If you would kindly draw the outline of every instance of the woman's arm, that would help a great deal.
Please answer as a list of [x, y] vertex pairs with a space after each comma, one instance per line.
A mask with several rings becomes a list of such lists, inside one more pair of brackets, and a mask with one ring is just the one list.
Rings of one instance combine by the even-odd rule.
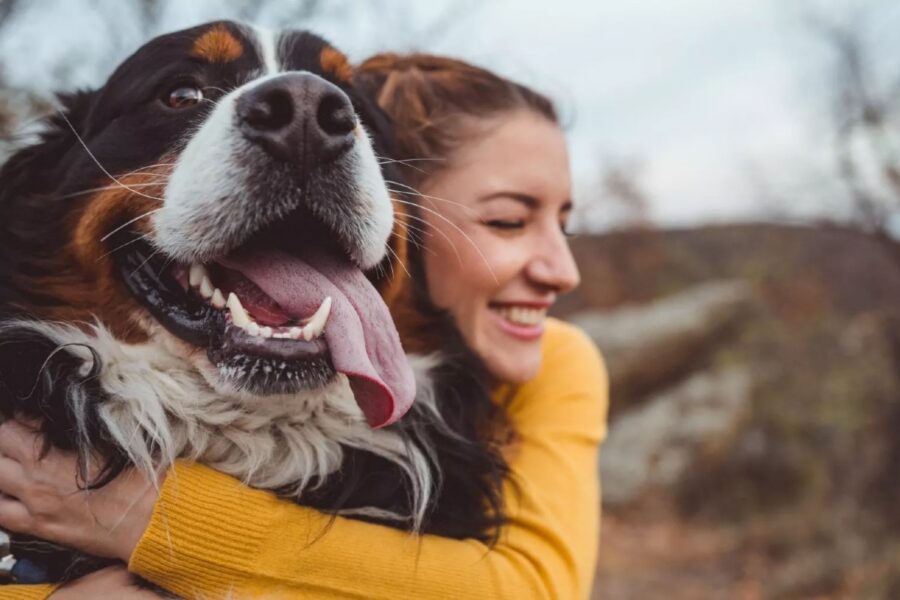
[[478, 598], [585, 598], [589, 594], [595, 566], [599, 521], [597, 446], [604, 433], [607, 381], [598, 353], [584, 335], [569, 326], [554, 322], [546, 337], [541, 375], [519, 390], [508, 410], [519, 435], [510, 460], [517, 486], [506, 486], [506, 503], [510, 521], [493, 549], [473, 540], [455, 540], [433, 536], [416, 537], [394, 529], [343, 518], [330, 519], [316, 511], [279, 500], [269, 493], [247, 489], [235, 480], [198, 465], [179, 464], [167, 478], [149, 526], [131, 558], [130, 569], [164, 587], [186, 596], [218, 597], [232, 590], [239, 597], [265, 593], [267, 597]]
[[[198, 465], [178, 464], [168, 475], [146, 531], [131, 556], [130, 569], [185, 597], [219, 598], [232, 591], [236, 597], [310, 597], [437, 598], [456, 597], [575, 598], [588, 596], [595, 564], [598, 535], [599, 501], [596, 448], [604, 433], [607, 381], [598, 353], [584, 335], [568, 325], [550, 321], [544, 341], [544, 362], [538, 378], [518, 390], [507, 410], [519, 436], [509, 455], [516, 484], [506, 486], [506, 509], [510, 519], [493, 549], [473, 540], [454, 540], [432, 536], [417, 537], [386, 527], [340, 518], [331, 521], [320, 513], [242, 486], [235, 480]], [[0, 598], [17, 598], [6, 593], [26, 592], [23, 585], [0, 588]]]

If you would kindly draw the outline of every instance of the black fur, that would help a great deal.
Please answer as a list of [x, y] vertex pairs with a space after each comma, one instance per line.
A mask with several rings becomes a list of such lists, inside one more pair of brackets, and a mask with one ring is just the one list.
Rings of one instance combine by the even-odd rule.
[[[105, 458], [105, 466], [93, 480], [80, 473], [84, 488], [104, 486], [130, 465], [105, 428], [96, 411], [105, 399], [96, 377], [104, 365], [90, 348], [85, 349], [93, 358], [87, 363], [72, 348], [60, 347], [31, 328], [15, 325], [15, 320], [36, 318], [65, 301], [22, 283], [23, 276], [43, 276], [78, 267], [60, 259], [71, 235], [69, 217], [80, 205], [80, 199], [62, 198], [71, 192], [109, 183], [75, 136], [77, 132], [111, 173], [124, 172], [157, 162], [204, 114], [187, 119], [168, 115], [164, 118], [141, 105], [139, 99], [156, 93], [159, 86], [182, 64], [187, 44], [207, 25], [162, 37], [145, 46], [117, 70], [103, 89], [60, 97], [63, 111], [51, 118], [40, 142], [13, 155], [0, 172], [0, 416], [40, 417], [48, 446], [87, 452], [89, 447]], [[413, 253], [416, 310], [429, 316], [445, 345], [439, 349], [446, 359], [435, 372], [438, 406], [446, 426], [433, 418], [423, 406], [416, 406], [396, 426], [411, 442], [435, 449], [430, 459], [441, 477], [441, 487], [425, 523], [425, 531], [445, 536], [493, 541], [503, 520], [501, 482], [508, 468], [497, 450], [486, 439], [495, 415], [483, 366], [465, 344], [450, 317], [433, 308], [424, 289], [421, 263]], [[368, 452], [347, 450], [341, 471], [303, 498], [303, 503], [331, 512], [353, 507], [373, 506], [409, 515], [413, 504], [400, 468]], [[48, 566], [53, 581], [67, 580], [105, 565], [105, 561], [76, 560], [77, 554], [63, 550], [31, 552], [31, 541], [18, 536], [13, 544], [19, 556], [27, 556]], [[347, 92], [375, 140], [377, 153], [388, 156], [390, 141], [389, 122], [373, 101], [347, 82], [336, 82]], [[308, 34], [298, 34], [293, 49], [295, 68], [318, 69], [315, 58], [325, 42]], [[72, 401], [77, 398], [87, 407], [84, 427], [88, 440], [77, 438]], [[215, 85], [227, 88], [242, 83], [238, 74], [220, 73]], [[404, 528], [405, 523], [386, 522]], [[247, 71], [251, 66], [232, 66]], [[240, 59], [253, 62], [253, 55]]]

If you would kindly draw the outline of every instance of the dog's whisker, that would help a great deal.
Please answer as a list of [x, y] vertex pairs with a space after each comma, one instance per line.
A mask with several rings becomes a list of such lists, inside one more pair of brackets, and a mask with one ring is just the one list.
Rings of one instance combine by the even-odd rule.
[[389, 188], [389, 192], [420, 197], [444, 202], [458, 206], [467, 211], [472, 212], [472, 208], [460, 202], [448, 199], [421, 193], [413, 187], [402, 183], [389, 180], [385, 180], [388, 183], [402, 186], [410, 191], [406, 191]]
[[397, 163], [398, 164], [402, 164], [407, 167], [415, 170], [427, 176], [429, 173], [423, 169], [407, 163], [403, 161], [395, 160], [386, 160], [377, 162], [380, 165], [393, 164]]
[[[108, 186], [96, 187], [66, 194], [56, 197], [59, 199], [66, 199], [80, 196], [102, 191], [105, 191], [115, 189], [121, 189], [120, 186], [114, 185], [110, 185]], [[145, 183], [129, 184], [133, 187], [147, 187], [158, 186], [158, 183], [152, 182], [154, 183]]]
[[422, 229], [414, 231], [410, 231], [408, 235], [404, 237], [398, 233], [394, 232], [390, 234], [398, 239], [404, 240], [415, 245], [417, 248], [427, 252], [432, 255], [436, 255], [434, 250], [425, 246], [423, 240], [417, 236], [421, 233], [429, 236], [433, 235], [429, 232], [424, 232]]
[[133, 218], [119, 226], [105, 235], [99, 241], [104, 242], [110, 237], [119, 231], [141, 219], [145, 218], [163, 209], [161, 207], [157, 207], [138, 216]]
[[448, 159], [439, 157], [429, 158], [418, 158], [398, 159], [376, 155], [376, 159], [380, 161], [395, 163], [399, 163], [420, 162], [427, 161], [444, 162]]
[[153, 258], [161, 251], [156, 248], [146, 259], [132, 271], [131, 275], [132, 277], [140, 270]]
[[140, 196], [155, 200], [163, 200], [143, 193], [138, 190], [125, 185], [109, 172], [100, 162], [93, 153], [79, 134], [63, 110], [57, 110], [61, 116], [73, 133], [76, 139], [79, 143], [102, 172], [114, 182], [123, 188], [127, 189]]
[[[133, 171], [121, 174], [120, 175], [121, 178], [131, 175], [141, 170], [148, 170], [157, 167], [173, 166], [177, 164], [176, 162], [163, 162], [147, 165], [143, 165], [137, 168]], [[153, 173], [158, 174], [166, 174], [164, 173], [158, 173], [154, 171]]]
[[[421, 204], [399, 199], [395, 199], [396, 202], [406, 204], [420, 208], [444, 221], [452, 227], [465, 238], [478, 254], [481, 259], [490, 272], [493, 279], [499, 286], [499, 280], [489, 262], [477, 244], [456, 224], [436, 210], [427, 207]], [[461, 265], [462, 261], [458, 251], [448, 236], [444, 235], [451, 244], [457, 257]], [[443, 233], [440, 228], [436, 227], [425, 220], [411, 215], [407, 215], [423, 222], [435, 228], [439, 233]]]
[[412, 279], [412, 275], [411, 274], [397, 253], [390, 246], [386, 246], [387, 250], [396, 258], [397, 262], [406, 273], [409, 278]]
[[[390, 272], [390, 277], [393, 279], [395, 276], [395, 270], [393, 265], [393, 261], [388, 260], [390, 261], [387, 261], [388, 268]], [[389, 246], [387, 250], [390, 250]]]
[[126, 242], [111, 250], [98, 257], [97, 262], [121, 250], [130, 245], [140, 241], [149, 237], [151, 233], [147, 233], [139, 236]]
[[429, 248], [425, 248], [425, 238], [434, 236], [431, 232], [422, 227], [415, 225], [412, 223], [403, 223], [407, 234], [405, 237], [400, 235], [395, 232], [391, 233], [400, 239], [405, 239], [419, 248], [425, 249], [434, 255], [434, 251]]
[[451, 238], [443, 231], [439, 228], [435, 227], [425, 219], [417, 216], [411, 215], [407, 215], [407, 217], [423, 223], [427, 226], [432, 228], [446, 240], [453, 250], [460, 264], [462, 264], [462, 259], [455, 244]]
[[411, 223], [404, 223], [404, 227], [407, 229], [426, 236], [431, 237], [433, 234], [427, 230], [427, 229]]

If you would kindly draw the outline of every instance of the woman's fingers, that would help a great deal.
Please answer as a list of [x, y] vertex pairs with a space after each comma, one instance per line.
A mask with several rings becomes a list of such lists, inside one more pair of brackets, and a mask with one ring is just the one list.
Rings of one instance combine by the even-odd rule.
[[0, 455], [0, 494], [4, 494], [8, 496], [20, 496], [25, 479], [25, 475], [21, 464], [5, 456]]
[[4, 495], [0, 495], [0, 528], [12, 532], [22, 532], [27, 531], [30, 526], [31, 516], [25, 506], [15, 498]]
[[21, 463], [32, 462], [40, 456], [41, 435], [27, 425], [15, 420], [7, 420], [0, 424], [0, 454]]
[[[17, 532], [21, 532], [30, 527], [31, 515], [23, 503], [16, 497], [21, 494], [25, 478], [24, 472], [21, 464], [5, 455], [5, 449], [0, 456], [0, 529]], [[3, 437], [10, 428], [0, 429], [0, 438], [4, 438], [4, 442], [8, 442], [8, 438]], [[12, 436], [18, 435], [14, 428]]]

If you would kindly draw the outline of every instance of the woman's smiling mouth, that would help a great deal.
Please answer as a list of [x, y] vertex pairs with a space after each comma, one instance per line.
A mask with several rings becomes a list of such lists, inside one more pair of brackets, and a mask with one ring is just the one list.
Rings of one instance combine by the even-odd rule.
[[541, 303], [509, 303], [491, 302], [488, 307], [497, 320], [498, 324], [503, 331], [517, 338], [528, 341], [538, 339], [543, 334], [545, 321], [549, 304]]

